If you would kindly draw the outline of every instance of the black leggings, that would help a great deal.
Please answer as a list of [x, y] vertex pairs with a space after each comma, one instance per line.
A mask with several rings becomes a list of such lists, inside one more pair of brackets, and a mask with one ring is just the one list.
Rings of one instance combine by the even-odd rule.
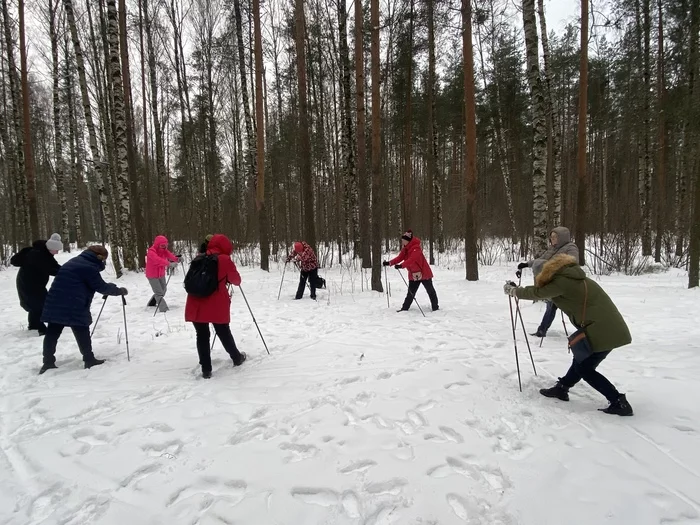
[[438, 300], [436, 292], [433, 285], [432, 279], [418, 281], [414, 280], [409, 282], [408, 288], [408, 292], [402, 307], [403, 310], [408, 310], [410, 307], [421, 284], [425, 287], [430, 299], [433, 311], [438, 309]]
[[[210, 340], [210, 331], [208, 323], [198, 323], [193, 323], [196, 333], [197, 348], [201, 367], [203, 372], [212, 372]], [[241, 364], [243, 358], [236, 346], [229, 324], [213, 324], [215, 332], [228, 354], [229, 354], [235, 365]]]

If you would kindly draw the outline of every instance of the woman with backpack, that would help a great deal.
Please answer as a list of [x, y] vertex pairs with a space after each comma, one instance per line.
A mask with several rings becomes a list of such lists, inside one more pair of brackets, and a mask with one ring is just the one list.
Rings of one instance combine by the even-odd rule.
[[240, 366], [247, 358], [245, 353], [239, 352], [230, 329], [230, 309], [231, 299], [227, 287], [230, 283], [240, 287], [241, 277], [231, 258], [232, 242], [223, 234], [214, 234], [209, 241], [205, 254], [200, 255], [193, 260], [185, 280], [185, 288], [188, 294], [185, 311], [185, 321], [193, 323], [196, 333], [196, 342], [203, 378], [207, 379], [211, 377], [212, 371], [210, 348], [210, 334], [209, 323], [213, 324], [215, 332], [233, 362], [233, 366]]
[[179, 258], [168, 250], [168, 239], [164, 236], [160, 235], [155, 238], [153, 245], [148, 250], [146, 260], [146, 266], [145, 273], [153, 292], [153, 295], [147, 306], [156, 306], [160, 312], [167, 312], [169, 309], [164, 297], [167, 291], [166, 269], [171, 265], [177, 266]]

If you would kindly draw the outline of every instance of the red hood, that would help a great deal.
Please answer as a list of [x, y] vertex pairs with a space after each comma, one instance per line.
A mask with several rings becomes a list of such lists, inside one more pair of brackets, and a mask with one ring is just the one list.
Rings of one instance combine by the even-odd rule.
[[412, 248], [416, 246], [420, 248], [421, 244], [421, 242], [419, 238], [414, 236], [407, 244], [406, 247], [408, 249]]
[[168, 245], [167, 244], [169, 243], [168, 239], [164, 236], [163, 235], [159, 235], [155, 237], [152, 247], [153, 248], [158, 251], [162, 251], [161, 245], [164, 244]]
[[227, 255], [231, 255], [233, 248], [231, 241], [223, 234], [215, 234], [208, 243], [207, 248], [207, 253]]

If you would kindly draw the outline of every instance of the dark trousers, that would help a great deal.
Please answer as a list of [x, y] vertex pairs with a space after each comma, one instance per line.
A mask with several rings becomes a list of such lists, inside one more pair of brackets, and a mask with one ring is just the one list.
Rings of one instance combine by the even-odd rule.
[[546, 334], [555, 319], [558, 308], [552, 301], [548, 301], [546, 309], [540, 325], [537, 331]]
[[41, 332], [46, 332], [46, 326], [41, 321], [41, 317], [42, 311], [28, 311], [28, 330], [38, 330]]
[[[55, 364], [55, 356], [57, 343], [66, 325], [49, 323], [47, 327], [45, 337], [43, 343], [43, 360], [44, 364]], [[87, 363], [95, 359], [93, 352], [89, 327], [85, 326], [76, 326], [71, 328], [81, 353], [83, 357], [83, 361]]]
[[[203, 372], [212, 372], [210, 340], [210, 331], [208, 323], [193, 323], [196, 333], [196, 340], [198, 353], [201, 367]], [[229, 324], [214, 324], [214, 329], [224, 348], [236, 365], [240, 364], [243, 358], [236, 346]]]
[[559, 379], [562, 384], [568, 388], [574, 387], [582, 378], [592, 387], [606, 397], [608, 401], [612, 402], [618, 399], [620, 394], [611, 382], [596, 370], [602, 361], [609, 355], [610, 351], [594, 353], [582, 362], [578, 363], [574, 360], [566, 375]]
[[409, 309], [420, 286], [422, 283], [429, 296], [433, 310], [438, 310], [438, 298], [431, 279], [418, 281], [414, 280], [409, 282], [407, 295], [402, 307], [403, 311]]
[[299, 284], [295, 298], [300, 300], [303, 296], [307, 280], [308, 279], [310, 288], [311, 296], [312, 300], [316, 298], [316, 286], [318, 279], [318, 270], [317, 268], [307, 272], [301, 271], [300, 276], [300, 280]]

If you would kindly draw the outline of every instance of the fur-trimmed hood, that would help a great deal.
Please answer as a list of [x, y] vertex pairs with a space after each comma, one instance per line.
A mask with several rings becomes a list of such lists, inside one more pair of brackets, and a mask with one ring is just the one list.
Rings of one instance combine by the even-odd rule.
[[560, 273], [569, 278], [576, 280], [582, 280], [586, 277], [585, 273], [580, 267], [576, 258], [572, 256], [564, 254], [558, 254], [549, 259], [543, 266], [541, 271], [536, 278], [536, 287], [540, 288], [550, 283], [553, 279], [555, 275]]

